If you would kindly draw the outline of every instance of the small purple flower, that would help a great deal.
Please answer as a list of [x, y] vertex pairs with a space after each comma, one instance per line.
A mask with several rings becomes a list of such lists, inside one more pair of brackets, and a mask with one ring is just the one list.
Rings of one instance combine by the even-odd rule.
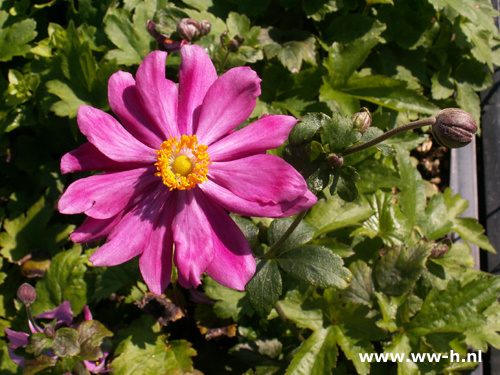
[[78, 180], [69, 186], [59, 201], [59, 212], [66, 214], [84, 213], [89, 217], [70, 237], [75, 242], [90, 242], [107, 237], [107, 241], [89, 259], [96, 266], [113, 266], [123, 263], [136, 256], [140, 256], [139, 263], [144, 280], [153, 293], [161, 294], [169, 284], [172, 271], [172, 260], [177, 267], [179, 283], [187, 289], [201, 284], [200, 276], [205, 272], [222, 285], [241, 291], [254, 274], [256, 266], [252, 252], [245, 238], [227, 211], [246, 216], [285, 217], [296, 214], [314, 205], [317, 199], [308, 189], [303, 177], [280, 157], [265, 154], [266, 150], [276, 148], [284, 142], [297, 120], [290, 116], [267, 116], [238, 131], [232, 131], [251, 115], [260, 92], [260, 78], [248, 67], [235, 67], [219, 77], [210, 58], [201, 46], [187, 45], [180, 50], [182, 61], [179, 70], [179, 85], [165, 78], [165, 61], [168, 53], [160, 51], [151, 52], [141, 64], [134, 79], [130, 73], [120, 71], [111, 76], [108, 87], [108, 96], [111, 108], [122, 124], [112, 116], [96, 108], [85, 106], [79, 108], [77, 120], [80, 129], [90, 142], [64, 156], [61, 161], [62, 173], [104, 169], [105, 173]]
[[[64, 301], [61, 305], [54, 309], [37, 315], [36, 319], [57, 319], [56, 328], [58, 328], [63, 325], [71, 326], [73, 328], [77, 328], [77, 325], [72, 325], [73, 317], [73, 313], [69, 301]], [[21, 367], [25, 367], [25, 359], [22, 357], [15, 354], [14, 350], [19, 347], [28, 345], [30, 335], [26, 333], [14, 331], [7, 328], [3, 328], [11, 344], [8, 348], [9, 355], [13, 362]], [[109, 353], [104, 351], [104, 356], [97, 361], [83, 361], [88, 371], [95, 373], [103, 373], [113, 371], [111, 370], [105, 370], [105, 360]], [[87, 305], [84, 308], [84, 321], [92, 320], [92, 316]], [[30, 324], [30, 330], [32, 334], [38, 331]], [[46, 355], [56, 358], [50, 350]]]

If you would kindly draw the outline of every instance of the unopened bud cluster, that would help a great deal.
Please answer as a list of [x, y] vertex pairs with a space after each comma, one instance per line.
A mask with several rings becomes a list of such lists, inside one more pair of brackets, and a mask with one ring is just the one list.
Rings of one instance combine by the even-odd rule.
[[203, 20], [199, 23], [193, 19], [187, 18], [183, 18], [177, 25], [177, 32], [181, 38], [191, 42], [195, 41], [209, 33], [211, 29], [211, 25], [209, 21]]
[[228, 41], [229, 37], [228, 36], [228, 31], [226, 30], [220, 37], [223, 48], [228, 50], [232, 52], [237, 52], [239, 48], [243, 45], [245, 38], [239, 35], [237, 35], [232, 39]]
[[432, 127], [432, 133], [436, 141], [443, 146], [451, 148], [459, 148], [468, 145], [474, 137], [478, 129], [474, 118], [467, 112], [461, 109], [455, 108], [448, 108], [440, 111], [436, 117], [436, 122]]

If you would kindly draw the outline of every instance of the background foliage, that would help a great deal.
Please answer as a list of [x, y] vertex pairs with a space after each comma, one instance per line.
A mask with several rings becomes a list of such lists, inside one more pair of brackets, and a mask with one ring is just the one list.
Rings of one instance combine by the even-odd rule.
[[[347, 156], [336, 186], [325, 169], [325, 148], [340, 152], [359, 139], [348, 134], [349, 117], [365, 105], [373, 114], [373, 128], [361, 141], [414, 119], [435, 115], [440, 107], [462, 107], [480, 121], [480, 103], [476, 92], [490, 86], [493, 64], [500, 65], [500, 38], [492, 17], [498, 16], [487, 0], [189, 0], [61, 1], [0, 0], [0, 174], [3, 180], [0, 189], [0, 326], [28, 332], [24, 311], [14, 298], [18, 286], [26, 280], [35, 285], [39, 296], [33, 307], [34, 315], [54, 308], [68, 299], [76, 316], [88, 304], [95, 317], [113, 331], [113, 350], [108, 362], [117, 375], [133, 373], [278, 374], [385, 374], [454, 373], [476, 366], [472, 363], [428, 362], [374, 363], [360, 362], [359, 353], [467, 353], [467, 347], [485, 351], [489, 345], [500, 348], [499, 280], [474, 269], [467, 244], [454, 243], [447, 252], [439, 240], [453, 231], [488, 251], [494, 251], [476, 220], [458, 217], [468, 203], [449, 189], [442, 191], [422, 178], [410, 153], [429, 136], [424, 132], [409, 132], [391, 139], [385, 145]], [[321, 199], [293, 234], [271, 257], [264, 256], [293, 220], [234, 217], [260, 259], [257, 274], [243, 293], [225, 288], [206, 277], [199, 291], [185, 291], [174, 280], [163, 299], [149, 299], [135, 260], [114, 268], [94, 268], [87, 259], [99, 244], [73, 245], [68, 236], [84, 217], [61, 216], [54, 207], [65, 186], [86, 174], [62, 176], [58, 167], [61, 156], [84, 142], [75, 122], [77, 108], [85, 103], [109, 112], [106, 81], [117, 69], [134, 73], [143, 57], [160, 46], [146, 29], [147, 20], [154, 19], [160, 32], [172, 34], [172, 26], [183, 17], [211, 21], [212, 32], [196, 42], [208, 50], [220, 74], [234, 66], [249, 65], [262, 77], [262, 93], [250, 122], [265, 113], [286, 114], [304, 118], [303, 128], [294, 131], [287, 147], [272, 151], [289, 159], [307, 178], [311, 188]], [[0, 332], [0, 374], [23, 373], [9, 358], [3, 328]], [[180, 55], [172, 52], [167, 60], [167, 77], [176, 81]], [[237, 52], [227, 52], [225, 44], [237, 35], [245, 38]]]

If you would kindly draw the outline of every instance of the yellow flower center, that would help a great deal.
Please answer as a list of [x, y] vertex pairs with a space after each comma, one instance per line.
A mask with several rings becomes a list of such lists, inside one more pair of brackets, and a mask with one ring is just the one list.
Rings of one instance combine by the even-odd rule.
[[189, 136], [183, 135], [180, 140], [176, 137], [163, 142], [160, 150], [156, 150], [158, 162], [156, 164], [158, 171], [155, 175], [162, 178], [163, 183], [171, 189], [188, 190], [195, 187], [197, 183], [202, 183], [207, 180], [208, 165], [212, 164], [210, 161], [209, 155], [206, 151], [208, 146], [202, 145], [198, 145], [196, 135]]

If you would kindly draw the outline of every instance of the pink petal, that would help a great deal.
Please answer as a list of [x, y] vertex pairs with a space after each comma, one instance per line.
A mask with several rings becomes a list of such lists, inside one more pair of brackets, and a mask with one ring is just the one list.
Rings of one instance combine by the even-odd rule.
[[133, 198], [138, 196], [151, 187], [160, 183], [160, 179], [154, 175], [156, 168], [152, 166], [150, 167], [140, 168], [127, 171], [113, 172], [92, 176], [75, 181], [68, 188], [58, 202], [59, 211], [64, 214], [75, 214], [85, 212], [86, 215], [97, 219], [106, 219], [116, 215], [124, 209], [130, 202]]
[[230, 160], [262, 152], [269, 149], [273, 149], [278, 147], [285, 142], [291, 130], [298, 121], [295, 117], [280, 115], [268, 116], [262, 118], [246, 127], [231, 134], [210, 145], [208, 152], [212, 161], [223, 161]]
[[149, 117], [148, 112], [143, 107], [137, 90], [135, 86], [135, 81], [131, 74], [126, 72], [119, 71], [110, 77], [108, 85], [108, 96], [111, 109], [129, 133], [142, 142], [152, 148], [159, 149], [161, 144], [164, 140]]
[[8, 352], [11, 359], [14, 363], [20, 367], [24, 367], [25, 365], [25, 358], [17, 355], [13, 352], [15, 348], [8, 346], [7, 345]]
[[307, 190], [307, 186], [305, 180], [294, 168], [277, 156], [271, 155], [259, 154], [235, 160], [222, 162], [214, 162], [209, 168], [209, 178], [216, 183], [228, 189], [236, 195], [247, 200], [267, 204], [275, 204], [293, 201], [304, 194]]
[[114, 161], [134, 163], [153, 163], [157, 160], [155, 150], [143, 144], [135, 138], [123, 128], [121, 124], [110, 115], [98, 109], [85, 105], [79, 107], [77, 117], [78, 124], [81, 131], [94, 146], [95, 146], [106, 156]]
[[202, 103], [209, 88], [217, 79], [217, 73], [211, 59], [202, 47], [195, 45], [186, 45], [180, 50], [182, 61], [179, 70], [179, 92], [178, 123], [180, 134], [191, 135], [196, 127], [198, 120]]
[[79, 227], [69, 236], [71, 240], [76, 243], [86, 243], [91, 242], [105, 238], [116, 226], [121, 220], [123, 216], [124, 212], [120, 212], [118, 215], [111, 217], [107, 219], [96, 219], [89, 217], [85, 220], [83, 224]]
[[158, 216], [158, 220], [154, 224], [148, 248], [147, 246], [144, 251], [139, 260], [139, 266], [145, 282], [152, 293], [161, 295], [170, 282], [172, 271], [172, 260], [173, 246], [172, 223], [176, 209], [175, 192], [169, 196], [168, 200], [163, 206], [161, 215]]
[[169, 192], [162, 185], [157, 188], [155, 192], [151, 194], [125, 215], [108, 237], [107, 242], [96, 251], [89, 259], [94, 266], [114, 266], [125, 262], [142, 253], [149, 243], [154, 224], [160, 214], [160, 210]]
[[87, 321], [93, 320], [93, 317], [89, 308], [86, 304], [83, 309], [84, 315], [84, 320]]
[[260, 84], [261, 80], [254, 71], [247, 67], [238, 67], [230, 70], [216, 80], [209, 89], [203, 101], [196, 133], [200, 144], [209, 145], [239, 125], [249, 117], [253, 110], [256, 104], [256, 98], [261, 94]]
[[87, 142], [78, 148], [66, 154], [62, 158], [60, 167], [63, 174], [84, 171], [102, 170], [106, 171], [115, 170], [123, 170], [136, 168], [143, 165], [139, 163], [120, 163], [109, 158], [103, 154], [91, 143]]
[[14, 331], [8, 328], [4, 328], [4, 332], [6, 333], [7, 337], [12, 345], [12, 348], [15, 349], [21, 346], [27, 345], [29, 342], [29, 334], [22, 332]]
[[177, 214], [173, 221], [172, 227], [175, 246], [174, 258], [174, 262], [177, 266], [179, 283], [186, 288], [195, 288], [201, 284], [200, 277], [211, 262], [213, 258], [213, 250], [212, 229], [202, 206], [205, 200], [201, 192], [196, 189], [186, 191], [181, 191], [179, 195], [177, 210]]
[[48, 319], [55, 319], [68, 325], [71, 325], [73, 318], [73, 312], [69, 301], [64, 301], [61, 305], [54, 309], [37, 315], [36, 318], [43, 319], [41, 318]]
[[232, 192], [224, 187], [217, 184], [209, 180], [199, 185], [201, 190], [215, 202], [231, 212], [245, 216], [269, 217], [278, 218], [291, 216], [303, 211], [313, 206], [317, 200], [316, 196], [308, 190], [294, 201], [275, 204], [270, 203], [266, 204], [259, 202], [250, 201], [236, 195]]
[[179, 136], [177, 125], [177, 114], [178, 92], [176, 84], [165, 78], [165, 62], [167, 57], [167, 53], [162, 51], [154, 51], [147, 55], [140, 65], [136, 74], [136, 87], [138, 96], [144, 109], [155, 125], [155, 127], [160, 133], [164, 141], [171, 136]]
[[250, 247], [242, 232], [228, 214], [218, 205], [214, 204], [207, 198], [205, 198], [205, 212], [213, 230], [213, 240], [214, 246], [213, 259], [205, 272], [216, 281], [220, 284], [233, 289], [244, 290], [246, 283], [251, 279], [255, 272], [256, 266], [255, 260]]

